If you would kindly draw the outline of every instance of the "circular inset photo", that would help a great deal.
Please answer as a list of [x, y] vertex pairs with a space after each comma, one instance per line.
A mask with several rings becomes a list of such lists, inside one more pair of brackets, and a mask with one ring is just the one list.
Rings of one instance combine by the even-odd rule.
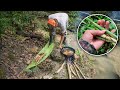
[[80, 23], [77, 30], [77, 39], [80, 47], [86, 52], [92, 55], [99, 56], [104, 55], [108, 53], [113, 50], [113, 49], [116, 45], [118, 40], [118, 30], [116, 25], [112, 19], [105, 15], [101, 14], [93, 14], [83, 19]]

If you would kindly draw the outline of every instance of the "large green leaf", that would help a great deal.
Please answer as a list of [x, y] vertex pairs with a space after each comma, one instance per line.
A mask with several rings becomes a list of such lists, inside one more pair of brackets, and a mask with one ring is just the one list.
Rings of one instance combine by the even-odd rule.
[[44, 52], [48, 47], [49, 45], [49, 41], [45, 46], [38, 54], [40, 54]]
[[[47, 45], [37, 54], [44, 53], [46, 55], [40, 60], [38, 61], [40, 62], [37, 62], [34, 60], [29, 64], [25, 70], [25, 71], [29, 70], [29, 69], [34, 67], [38, 65], [46, 59], [51, 53], [54, 47], [54, 43], [53, 42], [50, 46], [49, 43], [45, 44]], [[49, 45], [49, 46], [48, 47], [48, 45]]]
[[54, 47], [54, 43], [52, 43], [47, 50], [46, 49], [45, 56], [40, 60], [41, 61], [37, 63], [37, 65], [44, 61], [51, 53]]

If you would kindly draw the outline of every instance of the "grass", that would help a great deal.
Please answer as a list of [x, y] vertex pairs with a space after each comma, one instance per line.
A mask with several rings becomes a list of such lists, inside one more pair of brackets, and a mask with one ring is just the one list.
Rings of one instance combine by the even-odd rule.
[[[111, 30], [116, 29], [117, 30], [116, 25], [114, 23], [111, 19], [105, 16], [101, 15], [96, 15], [94, 16], [90, 16], [90, 17], [85, 19], [82, 21], [78, 31], [78, 41], [81, 37], [82, 38], [83, 35], [86, 30], [104, 30], [104, 28], [103, 27], [99, 27], [99, 25], [94, 25], [96, 24], [98, 20], [104, 19], [105, 21], [109, 21], [110, 22], [109, 29], [108, 28], [107, 33], [104, 34], [107, 35], [109, 37], [117, 39], [119, 38], [117, 37], [118, 35], [117, 31], [113, 34], [112, 32], [111, 34]], [[113, 48], [115, 44], [112, 43], [112, 40], [111, 42], [106, 40], [108, 42], [104, 42], [106, 43], [97, 51], [97, 55], [103, 54], [108, 52], [109, 51]]]

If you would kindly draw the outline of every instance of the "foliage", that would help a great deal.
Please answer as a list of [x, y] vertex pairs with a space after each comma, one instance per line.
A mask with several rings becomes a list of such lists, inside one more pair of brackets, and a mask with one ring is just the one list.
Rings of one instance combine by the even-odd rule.
[[69, 24], [68, 29], [72, 30], [76, 30], [76, 27], [75, 22], [78, 16], [78, 12], [77, 14], [78, 11], [70, 11], [68, 12], [67, 12], [69, 16]]
[[0, 31], [0, 35], [4, 33], [5, 33], [6, 30], [12, 31], [21, 30], [25, 30], [27, 26], [28, 27], [32, 27], [35, 22], [33, 21], [37, 18], [41, 18], [46, 17], [50, 14], [48, 12], [42, 11], [1, 11], [0, 14], [0, 28], [1, 26]]

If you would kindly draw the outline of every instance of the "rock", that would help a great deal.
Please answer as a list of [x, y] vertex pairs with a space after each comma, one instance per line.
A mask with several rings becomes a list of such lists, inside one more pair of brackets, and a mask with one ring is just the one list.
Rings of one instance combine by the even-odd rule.
[[52, 79], [54, 77], [51, 75], [47, 75], [43, 76], [43, 79]]
[[51, 54], [51, 56], [52, 60], [60, 62], [62, 60], [64, 60], [64, 56], [60, 53], [60, 49], [57, 49], [57, 48], [53, 50]]
[[35, 76], [34, 79], [38, 79], [39, 78]]

